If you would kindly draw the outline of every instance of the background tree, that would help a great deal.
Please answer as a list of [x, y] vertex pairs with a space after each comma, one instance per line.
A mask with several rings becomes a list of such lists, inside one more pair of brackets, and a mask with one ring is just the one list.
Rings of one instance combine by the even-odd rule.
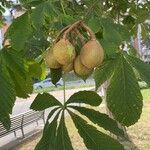
[[[150, 29], [146, 21], [149, 17], [150, 11], [150, 7], [148, 1], [129, 0], [124, 0], [120, 1], [116, 0], [96, 0], [92, 2], [89, 0], [81, 0], [77, 2], [76, 0], [27, 0], [20, 0], [20, 6], [26, 10], [24, 14], [13, 20], [13, 22], [5, 35], [5, 40], [9, 40], [10, 44], [6, 46], [4, 41], [4, 46], [0, 53], [0, 121], [4, 126], [5, 128], [9, 129], [10, 125], [10, 115], [17, 96], [19, 97], [26, 98], [32, 93], [32, 79], [35, 78], [43, 79], [45, 75], [45, 64], [43, 59], [44, 53], [47, 48], [52, 46], [60, 30], [68, 25], [80, 20], [84, 22], [92, 29], [105, 51], [105, 58], [103, 64], [94, 70], [94, 77], [97, 90], [105, 81], [109, 80], [109, 84], [106, 99], [109, 110], [111, 111], [115, 119], [125, 126], [129, 126], [137, 122], [142, 112], [142, 96], [140, 90], [133, 68], [137, 70], [142, 80], [146, 81], [149, 86], [150, 84], [150, 66], [134, 56], [132, 52], [133, 48], [130, 42], [130, 37], [136, 35], [138, 25], [141, 23], [143, 39]], [[99, 106], [102, 100], [100, 96], [95, 92], [85, 91], [76, 93], [69, 98], [69, 100], [64, 100], [64, 104], [62, 104], [55, 98], [48, 93], [38, 94], [31, 106], [31, 109], [38, 110], [43, 110], [50, 107], [54, 108], [49, 115], [43, 132], [43, 136], [36, 148], [37, 149], [73, 149], [65, 124], [65, 111], [68, 111], [80, 135], [83, 139], [85, 146], [89, 149], [124, 149], [122, 145], [107, 135], [101, 132], [93, 126], [88, 124], [81, 116], [71, 111], [72, 109], [76, 110], [91, 121], [109, 131], [123, 138], [125, 138], [122, 130], [118, 128], [117, 123], [106, 115], [99, 112], [91, 108], [73, 106], [72, 103], [83, 103], [93, 106], [91, 107]], [[55, 85], [60, 78], [62, 74], [61, 70], [57, 70], [51, 69], [52, 81]], [[8, 3], [4, 0], [1, 4], [0, 10], [3, 10], [2, 5], [4, 6]], [[57, 112], [52, 122], [48, 120]], [[78, 43], [76, 49], [81, 49], [82, 45]], [[124, 52], [126, 45], [128, 49], [128, 52]], [[60, 121], [57, 120], [61, 117]]]

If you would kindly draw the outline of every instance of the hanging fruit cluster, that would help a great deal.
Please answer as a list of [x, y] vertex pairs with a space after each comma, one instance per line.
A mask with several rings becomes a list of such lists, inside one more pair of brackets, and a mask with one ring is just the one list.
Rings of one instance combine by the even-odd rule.
[[[47, 53], [45, 59], [46, 63], [50, 69], [51, 68], [56, 69], [61, 67], [64, 72], [66, 73], [71, 71], [74, 70], [75, 74], [76, 74], [81, 77], [87, 77], [91, 74], [95, 67], [97, 67], [102, 63], [104, 56], [104, 52], [102, 47], [98, 41], [96, 39], [95, 35], [91, 29], [84, 23], [82, 21], [78, 21], [73, 24], [68, 26], [61, 30], [58, 36], [52, 49], [48, 47]], [[80, 41], [81, 45], [81, 49], [76, 48], [76, 44], [77, 46], [79, 41]], [[78, 42], [77, 37], [79, 40]]]

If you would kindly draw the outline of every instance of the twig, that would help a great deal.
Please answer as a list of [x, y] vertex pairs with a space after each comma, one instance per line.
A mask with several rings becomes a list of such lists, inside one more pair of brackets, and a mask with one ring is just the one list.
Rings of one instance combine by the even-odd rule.
[[64, 98], [64, 104], [65, 106], [66, 98], [66, 90], [65, 79], [65, 75], [64, 73], [62, 77], [63, 79], [63, 90], [64, 94], [63, 92]]
[[55, 43], [58, 42], [60, 37], [63, 33], [64, 32], [72, 25], [67, 25], [69, 26], [64, 27], [59, 33], [56, 38]]

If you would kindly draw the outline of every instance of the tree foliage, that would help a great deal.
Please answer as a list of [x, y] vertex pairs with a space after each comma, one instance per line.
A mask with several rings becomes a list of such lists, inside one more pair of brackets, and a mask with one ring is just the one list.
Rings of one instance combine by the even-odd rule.
[[[120, 1], [116, 0], [96, 0], [92, 3], [91, 0], [81, 0], [77, 2], [76, 0], [27, 0], [20, 0], [20, 5], [25, 11], [25, 13], [13, 21], [5, 35], [5, 40], [9, 41], [9, 46], [4, 46], [0, 53], [0, 121], [8, 130], [10, 126], [10, 115], [15, 102], [16, 96], [24, 98], [28, 97], [33, 91], [32, 83], [34, 78], [43, 79], [45, 76], [45, 69], [46, 67], [43, 60], [45, 51], [48, 47], [52, 47], [53, 43], [61, 29], [79, 20], [83, 20], [94, 32], [98, 41], [102, 44], [105, 52], [105, 58], [103, 64], [94, 70], [94, 77], [97, 90], [105, 81], [109, 80], [110, 82], [107, 92], [107, 100], [108, 106], [117, 121], [126, 126], [129, 126], [137, 122], [140, 117], [142, 110], [142, 98], [137, 80], [133, 69], [136, 69], [144, 81], [150, 84], [150, 67], [138, 58], [131, 56], [128, 52], [123, 52], [125, 43], [129, 49], [132, 48], [130, 41], [130, 37], [136, 35], [138, 25], [141, 24], [143, 38], [145, 38], [150, 29], [150, 28], [146, 21], [149, 17], [150, 11], [150, 7], [148, 1], [134, 1], [124, 0]], [[71, 96], [63, 105], [54, 97], [47, 93], [37, 95], [30, 108], [39, 111], [44, 110], [51, 107], [52, 109], [47, 119], [42, 138], [35, 149], [39, 150], [58, 149], [71, 150], [73, 148], [65, 122], [65, 112], [68, 111], [80, 135], [83, 139], [85, 146], [89, 149], [112, 149], [117, 150], [124, 149], [122, 145], [115, 140], [100, 131], [95, 126], [88, 123], [82, 116], [86, 116], [93, 123], [115, 134], [123, 137], [122, 130], [118, 128], [117, 123], [106, 115], [94, 110], [93, 107], [101, 105], [102, 99], [96, 92], [88, 91], [81, 91]], [[62, 70], [51, 69], [52, 84], [56, 84], [62, 76]], [[14, 7], [5, 0], [0, 3], [0, 17], [4, 11], [4, 7]], [[84, 103], [84, 107], [73, 105], [78, 103]], [[91, 109], [86, 108], [85, 104], [91, 105]], [[79, 42], [76, 48], [80, 50], [81, 46]], [[74, 112], [76, 109], [78, 113]]]

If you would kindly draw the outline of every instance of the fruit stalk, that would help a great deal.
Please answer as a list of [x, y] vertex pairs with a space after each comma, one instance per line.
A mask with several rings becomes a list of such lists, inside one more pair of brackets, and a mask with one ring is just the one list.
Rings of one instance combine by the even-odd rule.
[[64, 33], [63, 38], [66, 39], [67, 34], [79, 26], [82, 21], [83, 20], [80, 20], [76, 22], [69, 27]]
[[67, 25], [69, 26], [64, 27], [59, 33], [56, 38], [55, 43], [57, 43], [59, 41], [60, 37], [63, 33], [65, 31], [69, 28], [70, 28], [71, 25]]
[[65, 77], [65, 72], [62, 77], [63, 79], [63, 92], [64, 100], [64, 104], [65, 106], [66, 98], [66, 90]]

